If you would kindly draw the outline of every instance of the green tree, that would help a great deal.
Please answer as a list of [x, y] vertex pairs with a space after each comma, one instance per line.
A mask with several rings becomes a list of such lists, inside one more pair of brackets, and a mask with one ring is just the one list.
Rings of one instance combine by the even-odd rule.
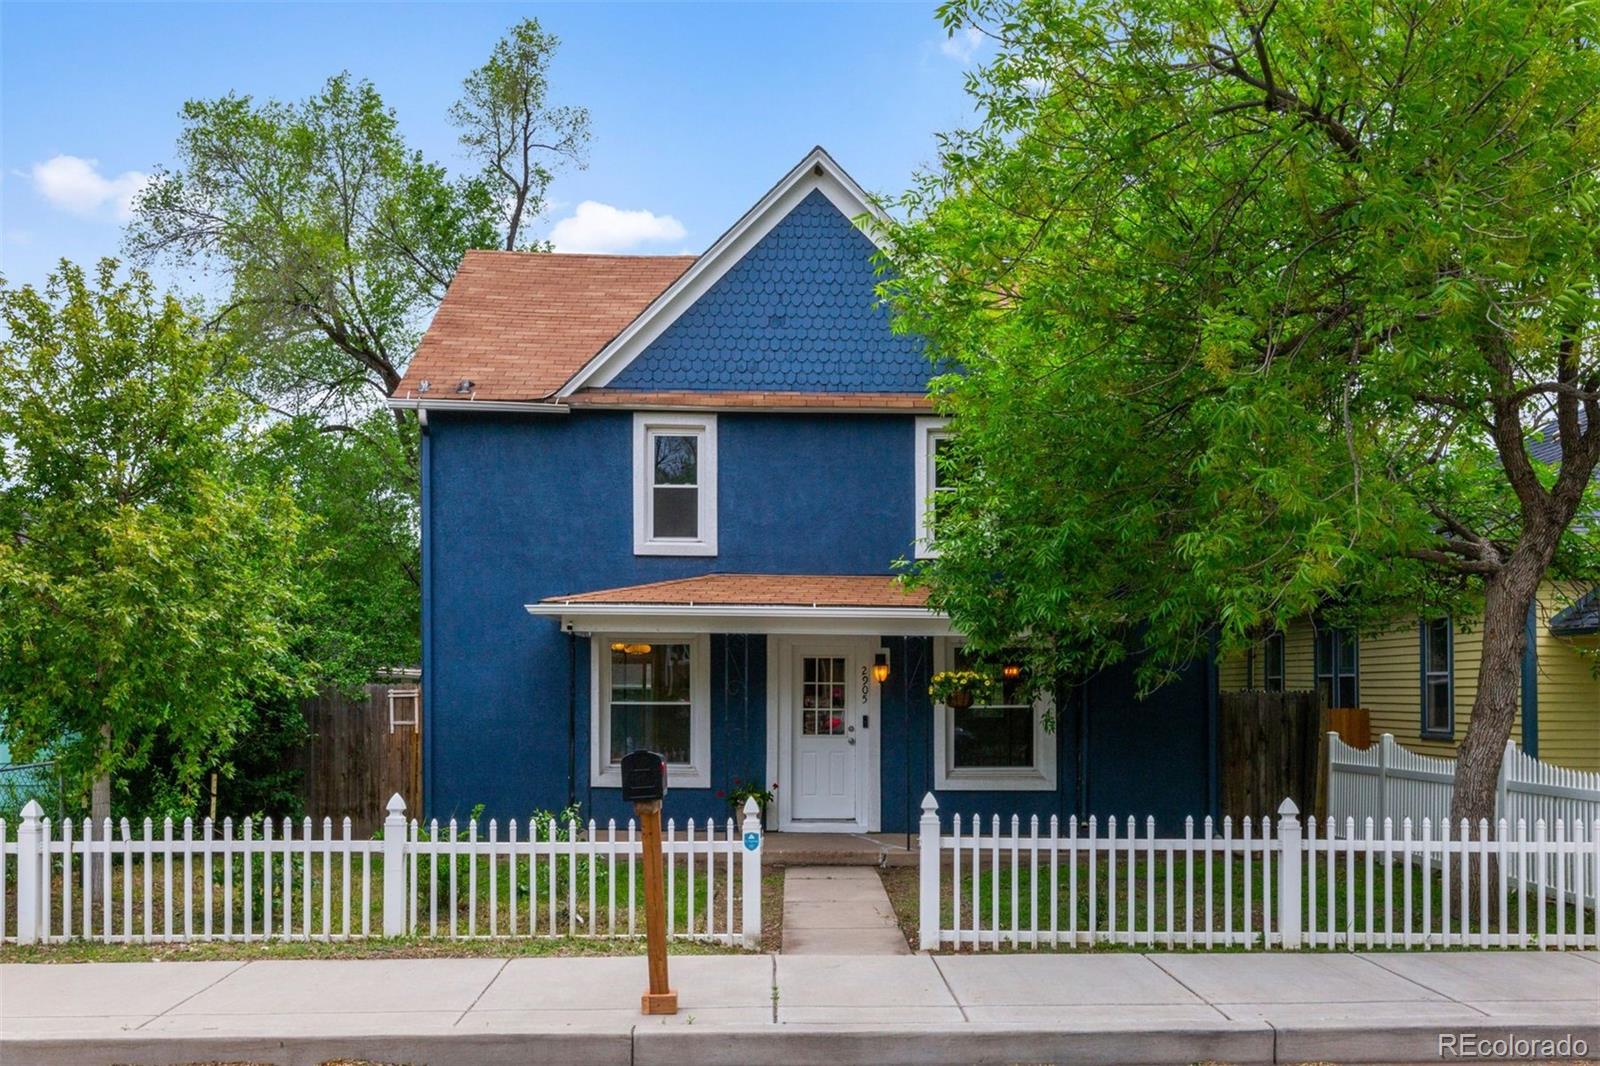
[[[1573, 522], [1597, 507], [1594, 472], [1600, 453], [1600, 55], [1596, 6], [1534, 3], [1150, 0], [1137, 4], [959, 0], [942, 9], [949, 28], [976, 25], [995, 41], [995, 58], [969, 81], [981, 115], [976, 127], [944, 136], [939, 167], [919, 177], [888, 240], [899, 276], [884, 283], [901, 328], [919, 330], [958, 371], [936, 385], [958, 429], [949, 471], [959, 487], [940, 507], [939, 557], [920, 571], [939, 604], [986, 649], [1028, 639], [1046, 669], [1087, 670], [1146, 651], [1145, 683], [1209, 650], [1213, 633], [1226, 649], [1308, 613], [1370, 629], [1401, 611], [1482, 610], [1483, 660], [1470, 728], [1461, 745], [1453, 817], [1489, 817], [1496, 769], [1516, 711], [1526, 614], [1544, 578], [1600, 578], [1600, 523]], [[1558, 425], [1564, 458], [1554, 466], [1535, 461], [1528, 447], [1545, 424]]]
[[544, 32], [536, 18], [521, 19], [495, 46], [488, 61], [465, 78], [462, 97], [450, 108], [450, 119], [460, 130], [460, 141], [483, 166], [486, 181], [501, 192], [505, 201], [504, 249], [517, 251], [523, 225], [544, 210], [546, 192], [554, 166], [564, 162], [583, 166], [590, 133], [587, 108], [548, 105], [548, 66], [560, 43], [555, 35]]
[[140, 272], [119, 277], [116, 262], [105, 259], [92, 277], [64, 262], [43, 290], [0, 288], [0, 567], [0, 736], [23, 757], [47, 749], [79, 789], [99, 780], [133, 781], [157, 808], [192, 811], [207, 770], [222, 766], [240, 741], [257, 700], [294, 691], [300, 682], [292, 617], [304, 608], [293, 577], [302, 519], [286, 491], [251, 475], [246, 458], [256, 442], [251, 408], [225, 381], [238, 356], [171, 297], [161, 298]]
[[406, 147], [395, 116], [370, 83], [339, 74], [304, 102], [258, 102], [236, 95], [184, 104], [177, 167], [160, 171], [138, 198], [126, 241], [135, 257], [220, 267], [231, 288], [216, 321], [249, 339], [256, 394], [293, 413], [316, 412], [338, 421], [384, 397], [399, 383], [404, 365], [466, 250], [499, 244], [493, 192], [481, 178], [451, 181], [444, 169]]

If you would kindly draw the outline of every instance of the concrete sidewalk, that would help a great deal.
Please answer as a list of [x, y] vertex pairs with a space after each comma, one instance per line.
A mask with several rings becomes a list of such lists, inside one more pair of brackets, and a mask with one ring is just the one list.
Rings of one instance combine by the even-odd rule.
[[1439, 952], [1403, 954], [997, 954], [949, 956], [678, 956], [670, 961], [682, 1008], [675, 1018], [644, 1019], [635, 1010], [645, 977], [643, 957], [0, 965], [0, 1062], [170, 1064], [218, 1059], [300, 1065], [342, 1057], [443, 1066], [458, 1063], [800, 1063], [1175, 1062], [1440, 1061], [1440, 1034], [1473, 1034], [1473, 1039], [1576, 1040], [1565, 1053], [1510, 1043], [1501, 1059], [1600, 1057], [1600, 953]]

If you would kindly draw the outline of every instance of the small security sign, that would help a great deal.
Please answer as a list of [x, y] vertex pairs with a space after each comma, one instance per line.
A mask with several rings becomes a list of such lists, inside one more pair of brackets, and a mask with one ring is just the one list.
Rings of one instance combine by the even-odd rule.
[[744, 845], [746, 850], [753, 851], [758, 849], [760, 842], [760, 833], [752, 831], [744, 833]]

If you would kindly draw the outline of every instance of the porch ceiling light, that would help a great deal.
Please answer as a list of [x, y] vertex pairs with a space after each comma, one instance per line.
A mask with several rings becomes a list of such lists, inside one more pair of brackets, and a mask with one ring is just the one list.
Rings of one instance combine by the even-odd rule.
[[615, 642], [610, 645], [610, 650], [628, 655], [646, 655], [652, 651], [652, 645], [647, 643], [633, 643]]
[[880, 684], [886, 681], [890, 675], [890, 666], [887, 652], [879, 652], [875, 654], [872, 672], [874, 680]]

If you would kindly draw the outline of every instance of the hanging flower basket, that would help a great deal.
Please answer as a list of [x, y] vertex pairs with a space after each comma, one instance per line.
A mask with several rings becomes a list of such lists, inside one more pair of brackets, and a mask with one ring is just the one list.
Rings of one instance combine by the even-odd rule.
[[929, 694], [933, 701], [956, 710], [964, 710], [980, 702], [985, 703], [992, 702], [997, 688], [995, 680], [991, 676], [970, 670], [954, 670], [937, 673], [933, 676], [929, 688]]

